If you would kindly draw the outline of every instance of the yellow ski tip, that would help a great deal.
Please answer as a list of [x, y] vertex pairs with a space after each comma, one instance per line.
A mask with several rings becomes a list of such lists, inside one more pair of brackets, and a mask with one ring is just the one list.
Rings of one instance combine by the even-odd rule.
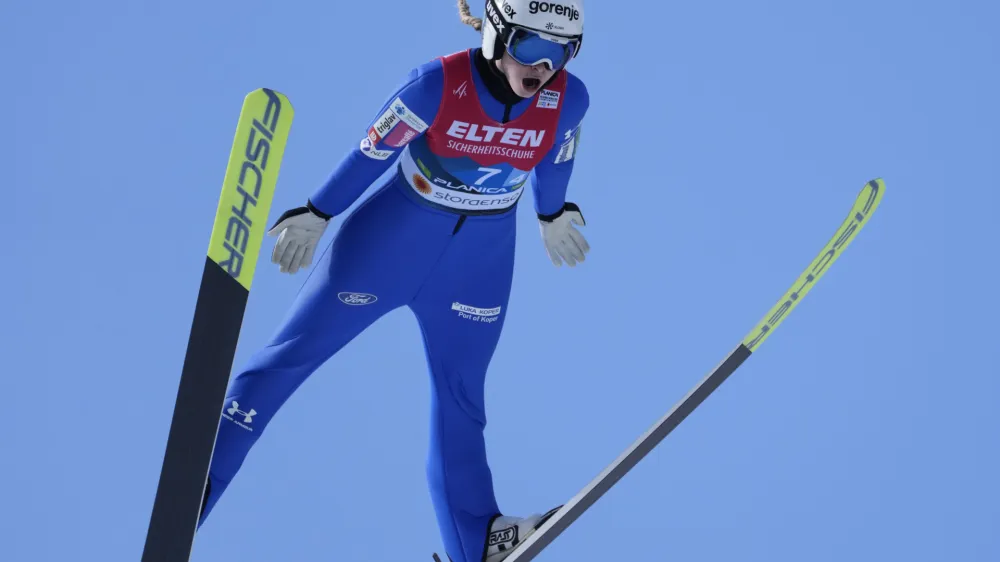
[[880, 204], [885, 192], [885, 182], [881, 177], [868, 182], [860, 192], [848, 216], [821, 252], [779, 301], [743, 340], [742, 344], [752, 351], [762, 344], [812, 288], [849, 245], [867, 222]]
[[294, 113], [294, 109], [284, 94], [268, 88], [258, 88], [245, 96], [229, 158], [207, 256], [240, 283], [246, 290], [250, 290], [262, 241], [267, 227], [267, 220]]

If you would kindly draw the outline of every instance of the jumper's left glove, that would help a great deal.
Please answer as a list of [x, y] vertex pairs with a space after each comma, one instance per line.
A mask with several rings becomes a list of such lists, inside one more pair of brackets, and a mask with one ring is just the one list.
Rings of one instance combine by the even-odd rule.
[[308, 201], [306, 206], [291, 209], [282, 214], [274, 226], [268, 231], [268, 235], [277, 237], [272, 254], [272, 262], [280, 265], [280, 272], [294, 274], [300, 269], [311, 265], [315, 249], [326, 228], [331, 217], [320, 211]]
[[563, 260], [571, 267], [585, 260], [585, 254], [591, 249], [583, 236], [573, 225], [585, 226], [585, 220], [577, 204], [567, 202], [561, 210], [551, 215], [538, 215], [541, 234], [547, 254], [555, 266], [561, 266]]

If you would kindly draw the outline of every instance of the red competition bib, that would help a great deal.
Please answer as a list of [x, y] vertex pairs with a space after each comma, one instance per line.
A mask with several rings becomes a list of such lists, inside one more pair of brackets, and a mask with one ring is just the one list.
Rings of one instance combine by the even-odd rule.
[[467, 50], [443, 57], [444, 87], [442, 100], [436, 118], [422, 137], [408, 144], [400, 158], [400, 168], [410, 185], [426, 200], [435, 205], [472, 214], [505, 212], [516, 204], [531, 170], [540, 163], [554, 144], [567, 77], [563, 71], [545, 88], [535, 95], [528, 109], [517, 118], [503, 124], [489, 117], [482, 108], [474, 83], [471, 53]]

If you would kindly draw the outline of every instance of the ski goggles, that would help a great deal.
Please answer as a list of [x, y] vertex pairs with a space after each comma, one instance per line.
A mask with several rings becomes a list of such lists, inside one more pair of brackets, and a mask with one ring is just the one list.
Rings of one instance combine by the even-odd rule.
[[544, 35], [529, 29], [514, 27], [506, 43], [506, 51], [518, 63], [528, 66], [545, 63], [553, 70], [559, 70], [568, 63], [579, 49], [580, 40], [549, 35]]

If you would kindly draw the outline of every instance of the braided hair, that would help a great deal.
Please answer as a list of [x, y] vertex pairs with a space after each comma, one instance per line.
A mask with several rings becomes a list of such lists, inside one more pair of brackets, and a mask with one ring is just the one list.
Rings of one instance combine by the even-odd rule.
[[462, 23], [473, 27], [475, 30], [480, 31], [482, 27], [482, 19], [472, 16], [470, 10], [467, 0], [457, 0], [458, 9]]

